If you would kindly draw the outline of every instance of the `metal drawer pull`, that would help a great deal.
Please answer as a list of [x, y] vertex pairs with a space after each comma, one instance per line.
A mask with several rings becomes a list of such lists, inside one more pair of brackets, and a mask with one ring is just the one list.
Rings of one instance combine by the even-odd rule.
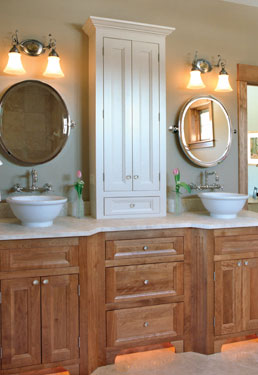
[[149, 325], [149, 323], [148, 322], [144, 322], [144, 327], [148, 327]]
[[144, 285], [148, 285], [149, 284], [149, 280], [145, 279], [147, 280], [144, 280], [143, 284], [144, 282]]
[[148, 246], [144, 246], [143, 249], [144, 250], [148, 250]]
[[238, 266], [239, 268], [242, 264], [241, 260], [240, 262], [239, 260], [237, 264]]
[[135, 180], [139, 178], [139, 175], [134, 175], [134, 178]]
[[245, 266], [249, 265], [248, 264], [248, 261], [244, 261]]
[[135, 204], [131, 203], [130, 206], [130, 208], [134, 208], [135, 206]]
[[39, 285], [39, 280], [35, 280], [31, 283], [34, 285]]
[[127, 180], [130, 180], [131, 178], [130, 174], [129, 176], [128, 174], [126, 177]]
[[45, 285], [49, 283], [49, 281], [50, 280], [46, 279], [41, 282]]

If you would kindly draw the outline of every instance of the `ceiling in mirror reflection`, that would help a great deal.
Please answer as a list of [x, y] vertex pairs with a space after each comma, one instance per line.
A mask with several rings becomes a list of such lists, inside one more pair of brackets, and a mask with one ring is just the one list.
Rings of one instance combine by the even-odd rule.
[[231, 143], [232, 133], [230, 120], [225, 108], [218, 100], [210, 96], [204, 96], [191, 99], [184, 106], [180, 113], [179, 124], [179, 137], [182, 148], [188, 158], [194, 163], [200, 166], [207, 167], [213, 166], [224, 160], [228, 153]]
[[70, 120], [66, 105], [57, 91], [50, 86], [40, 81], [23, 81], [9, 88], [2, 98], [0, 105], [0, 126], [1, 144], [5, 152], [14, 160], [25, 165], [32, 165], [44, 163], [52, 159], [61, 151], [65, 144], [69, 133]]

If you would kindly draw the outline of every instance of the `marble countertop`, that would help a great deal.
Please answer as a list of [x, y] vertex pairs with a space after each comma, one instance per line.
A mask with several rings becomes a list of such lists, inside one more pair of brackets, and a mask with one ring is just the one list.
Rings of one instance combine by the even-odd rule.
[[179, 216], [169, 214], [165, 217], [157, 218], [121, 219], [109, 219], [97, 220], [91, 217], [86, 217], [81, 219], [77, 219], [72, 217], [60, 217], [56, 219], [51, 227], [43, 228], [30, 228], [20, 225], [17, 219], [0, 219], [0, 240], [22, 239], [45, 238], [64, 237], [89, 236], [101, 232], [121, 231], [132, 230], [182, 228], [191, 228], [214, 229], [258, 226], [258, 213], [247, 211], [241, 211], [239, 215], [234, 219], [218, 219], [212, 218], [206, 213], [185, 213]]

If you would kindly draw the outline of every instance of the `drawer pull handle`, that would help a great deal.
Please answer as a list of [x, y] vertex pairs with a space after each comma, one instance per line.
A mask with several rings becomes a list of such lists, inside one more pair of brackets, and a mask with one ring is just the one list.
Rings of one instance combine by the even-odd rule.
[[248, 261], [244, 261], [245, 266], [249, 265], [248, 264]]
[[239, 268], [242, 264], [241, 260], [240, 262], [239, 260], [237, 264], [238, 266]]
[[149, 325], [150, 324], [146, 321], [145, 323], [144, 321], [144, 327], [148, 327]]
[[49, 282], [49, 280], [47, 279], [45, 279], [41, 282], [45, 285], [47, 285]]
[[144, 282], [144, 285], [148, 285], [149, 284], [149, 280], [145, 279], [147, 280], [144, 280], [143, 284]]
[[134, 208], [135, 206], [135, 204], [131, 203], [130, 206], [130, 208]]
[[129, 176], [128, 174], [126, 177], [127, 180], [130, 180], [131, 178], [130, 174]]
[[145, 250], [148, 250], [148, 246], [144, 246], [143, 249], [143, 250], [147, 251]]
[[134, 178], [135, 180], [139, 178], [139, 175], [134, 175]]
[[31, 283], [34, 285], [39, 285], [39, 280], [35, 280]]

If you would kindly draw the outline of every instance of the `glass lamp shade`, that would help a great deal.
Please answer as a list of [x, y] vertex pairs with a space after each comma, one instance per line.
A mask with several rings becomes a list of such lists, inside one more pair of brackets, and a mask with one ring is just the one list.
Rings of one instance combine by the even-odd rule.
[[60, 66], [60, 58], [57, 56], [48, 56], [48, 63], [45, 71], [43, 74], [44, 76], [56, 78], [60, 78], [64, 77], [64, 75]]
[[19, 52], [10, 52], [8, 53], [9, 59], [8, 57], [8, 62], [4, 70], [4, 73], [18, 75], [25, 74], [26, 72], [22, 64], [21, 60], [21, 56]]
[[201, 76], [201, 72], [198, 70], [191, 70], [190, 74], [190, 78], [189, 82], [187, 86], [188, 89], [200, 89], [205, 88], [205, 85], [202, 80]]
[[229, 75], [224, 73], [225, 74], [219, 74], [218, 78], [218, 82], [216, 87], [214, 91], [225, 92], [233, 91], [233, 90], [229, 82]]

